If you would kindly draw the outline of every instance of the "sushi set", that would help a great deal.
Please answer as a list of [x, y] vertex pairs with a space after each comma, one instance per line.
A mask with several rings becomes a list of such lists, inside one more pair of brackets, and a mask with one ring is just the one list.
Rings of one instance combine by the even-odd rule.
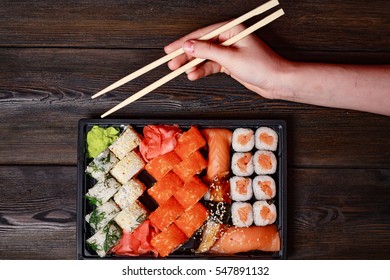
[[123, 258], [168, 258], [285, 259], [287, 251], [287, 172], [286, 123], [280, 120], [166, 120], [126, 119], [120, 120], [84, 119], [79, 121], [78, 158], [77, 247], [78, 259]]

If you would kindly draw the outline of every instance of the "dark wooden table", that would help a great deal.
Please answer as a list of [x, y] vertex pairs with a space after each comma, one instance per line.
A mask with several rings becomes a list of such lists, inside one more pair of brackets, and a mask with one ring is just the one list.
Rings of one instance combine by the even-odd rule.
[[[76, 259], [76, 169], [77, 123], [80, 118], [95, 118], [124, 99], [128, 94], [133, 93], [169, 72], [165, 66], [96, 100], [91, 101], [90, 96], [114, 81], [163, 55], [163, 46], [197, 28], [238, 16], [254, 8], [264, 1], [73, 1], [58, 0], [14, 1], [2, 0], [0, 4], [0, 259]], [[287, 120], [288, 127], [288, 259], [390, 259], [390, 118], [356, 111], [325, 108], [262, 98], [247, 90], [227, 76], [221, 74], [191, 83], [183, 75], [112, 116], [116, 118], [165, 118], [176, 119], [197, 118], [210, 119], [233, 118], [243, 119], [258, 118]], [[287, 59], [299, 61], [365, 64], [390, 64], [390, 2], [386, 0], [367, 1], [359, 0], [332, 1], [328, 0], [280, 0], [286, 15], [256, 33], [278, 53]]]

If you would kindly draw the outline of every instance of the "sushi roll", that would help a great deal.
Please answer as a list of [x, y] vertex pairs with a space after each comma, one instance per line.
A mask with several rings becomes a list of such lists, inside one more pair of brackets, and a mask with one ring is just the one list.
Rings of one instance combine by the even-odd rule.
[[234, 202], [231, 207], [232, 217], [232, 222], [234, 226], [241, 227], [248, 227], [252, 225], [254, 220], [252, 206], [250, 203], [244, 202]]
[[146, 220], [148, 213], [146, 209], [139, 201], [135, 201], [127, 207], [120, 212], [119, 213], [114, 219], [115, 222], [124, 230], [131, 232], [137, 228], [142, 222]]
[[141, 138], [135, 130], [130, 126], [128, 126], [118, 138], [115, 142], [108, 147], [111, 152], [114, 153], [117, 158], [121, 160], [141, 143]]
[[128, 154], [122, 159], [111, 169], [110, 173], [119, 183], [124, 184], [129, 181], [132, 177], [138, 173], [144, 168], [145, 164], [143, 160], [135, 151], [132, 151]]
[[254, 170], [253, 162], [252, 158], [252, 154], [248, 152], [244, 153], [234, 153], [232, 157], [232, 163], [231, 161], [232, 171], [233, 173], [238, 176], [249, 176], [253, 174]]
[[176, 174], [170, 171], [167, 175], [166, 175], [160, 180], [155, 183], [152, 187], [147, 190], [148, 194], [160, 205], [164, 204], [168, 199], [182, 187], [184, 183], [181, 180]]
[[172, 170], [175, 174], [179, 176], [181, 180], [185, 183], [192, 179], [192, 177], [196, 175], [201, 173], [207, 166], [207, 162], [199, 151], [196, 151], [179, 163], [175, 166], [174, 166]]
[[272, 129], [268, 127], [261, 127], [256, 130], [255, 137], [255, 145], [257, 149], [262, 150], [266, 150], [275, 151], [277, 150], [278, 142], [278, 134]]
[[256, 173], [256, 174], [260, 175], [269, 174], [273, 174], [276, 172], [277, 166], [277, 161], [275, 156], [272, 152], [259, 150], [255, 154], [253, 158], [254, 165], [254, 169]]
[[230, 179], [230, 188], [232, 200], [237, 201], [247, 201], [251, 199], [253, 194], [252, 185], [252, 179], [247, 177], [235, 176], [231, 178]]
[[185, 210], [176, 199], [172, 196], [171, 198], [167, 200], [164, 204], [160, 205], [156, 210], [149, 215], [149, 219], [153, 225], [159, 229], [161, 231], [165, 230], [168, 226], [172, 224], [178, 218], [183, 214]]
[[182, 232], [189, 238], [202, 226], [207, 219], [208, 217], [208, 212], [206, 208], [200, 203], [196, 203], [195, 205], [190, 208], [182, 215], [175, 221], [175, 223]]
[[265, 176], [258, 176], [253, 179], [253, 191], [256, 199], [259, 200], [265, 200], [274, 198], [276, 194], [276, 186], [275, 182], [273, 178], [267, 175], [263, 175]]
[[179, 189], [173, 196], [185, 210], [189, 208], [198, 202], [206, 193], [208, 189], [207, 185], [204, 184], [199, 178], [194, 176]]
[[143, 193], [146, 189], [146, 187], [142, 182], [137, 179], [130, 179], [129, 181], [124, 184], [123, 185], [114, 196], [114, 200], [118, 206], [122, 209], [124, 209], [134, 203]]
[[100, 230], [106, 226], [113, 218], [115, 218], [120, 211], [120, 209], [115, 203], [113, 200], [108, 201], [102, 205], [97, 207], [90, 213], [85, 216], [85, 219], [92, 228], [96, 231]]
[[110, 248], [117, 244], [122, 235], [122, 231], [120, 229], [115, 223], [111, 221], [105, 226], [88, 239], [86, 241], [87, 245], [92, 249], [101, 257], [107, 256], [106, 255]]
[[102, 205], [110, 199], [121, 187], [121, 186], [115, 179], [111, 177], [112, 178], [108, 178], [104, 181], [100, 181], [93, 186], [93, 187], [89, 189], [85, 197], [89, 202], [89, 203], [93, 205], [100, 206]]
[[276, 208], [274, 204], [269, 204], [265, 201], [256, 201], [253, 205], [253, 213], [254, 221], [255, 225], [259, 226], [263, 226], [267, 225], [272, 224], [276, 221], [277, 215]]
[[255, 141], [254, 132], [252, 129], [244, 128], [238, 128], [234, 130], [232, 138], [232, 147], [234, 151], [239, 152], [248, 152], [252, 150], [255, 144]]
[[146, 171], [157, 181], [161, 180], [164, 176], [168, 174], [168, 172], [172, 170], [175, 166], [181, 162], [181, 160], [177, 154], [173, 151], [167, 153], [166, 154], [160, 155], [152, 159], [145, 167]]
[[151, 244], [161, 257], [165, 257], [177, 249], [188, 239], [186, 235], [178, 228], [176, 224], [172, 223], [169, 227], [162, 231], [151, 239]]
[[107, 173], [116, 165], [119, 160], [109, 149], [106, 149], [95, 158], [87, 167], [85, 171], [86, 173], [99, 182], [103, 182], [106, 178], [107, 177]]

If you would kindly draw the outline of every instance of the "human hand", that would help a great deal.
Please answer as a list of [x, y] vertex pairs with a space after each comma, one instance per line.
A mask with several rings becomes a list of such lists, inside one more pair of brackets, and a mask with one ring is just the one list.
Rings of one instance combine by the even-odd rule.
[[222, 72], [232, 77], [249, 89], [257, 93], [266, 98], [274, 99], [279, 98], [282, 75], [279, 75], [287, 70], [290, 63], [279, 56], [275, 53], [255, 35], [251, 34], [238, 42], [229, 47], [218, 45], [234, 36], [246, 28], [242, 25], [237, 26], [223, 33], [209, 41], [200, 41], [196, 39], [212, 31], [225, 23], [218, 23], [198, 30], [183, 37], [165, 47], [164, 50], [168, 54], [182, 47], [186, 53], [173, 59], [168, 63], [169, 69], [174, 70], [186, 63], [194, 57], [208, 59], [205, 63], [195, 67], [187, 72], [188, 79], [193, 81], [209, 75]]

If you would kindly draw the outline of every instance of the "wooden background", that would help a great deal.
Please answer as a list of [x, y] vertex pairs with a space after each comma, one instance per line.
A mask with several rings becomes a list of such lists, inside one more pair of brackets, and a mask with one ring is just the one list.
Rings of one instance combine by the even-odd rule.
[[[76, 167], [77, 123], [80, 118], [95, 118], [133, 93], [169, 72], [165, 66], [92, 102], [91, 95], [113, 82], [163, 55], [162, 48], [172, 41], [200, 27], [239, 16], [266, 1], [102, 1], [47, 0], [27, 1], [0, 0], [0, 259], [76, 259]], [[240, 118], [286, 119], [288, 127], [288, 259], [390, 259], [390, 121], [388, 117], [348, 110], [332, 109], [274, 100], [266, 100], [245, 89], [227, 76], [220, 74], [192, 83], [182, 76], [113, 115], [116, 118]], [[279, 0], [286, 15], [256, 33], [278, 53], [288, 59], [298, 61], [367, 64], [390, 64], [390, 2], [386, 0], [365, 1], [361, 0], [332, 1], [328, 0]]]

